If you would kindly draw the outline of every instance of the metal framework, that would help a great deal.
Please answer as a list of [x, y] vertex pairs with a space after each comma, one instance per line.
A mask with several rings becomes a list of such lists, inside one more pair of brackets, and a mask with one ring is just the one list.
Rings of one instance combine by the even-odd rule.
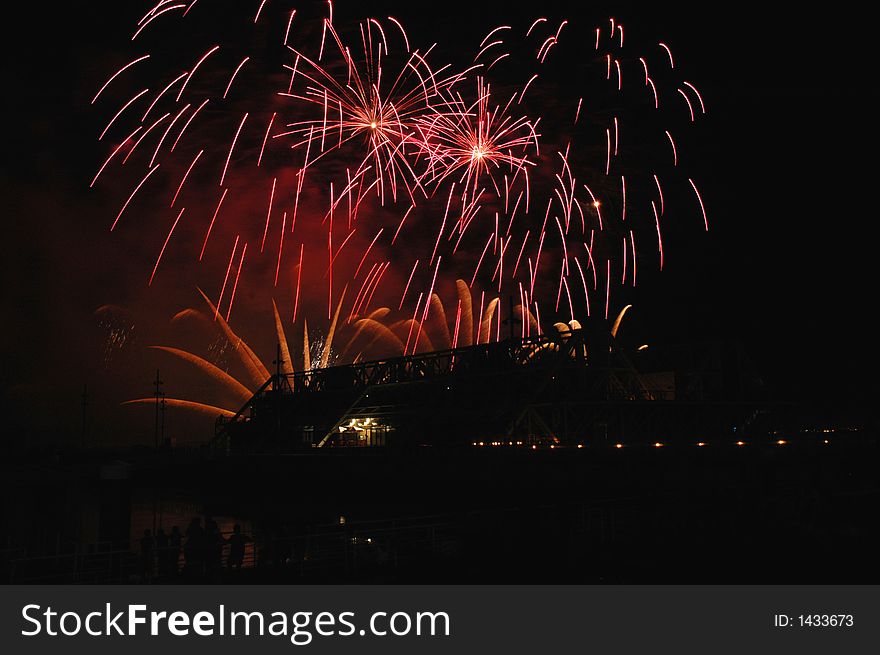
[[[595, 439], [652, 438], [660, 428], [667, 434], [726, 429], [744, 413], [740, 396], [705, 398], [702, 390], [724, 387], [704, 381], [692, 367], [680, 375], [673, 368], [664, 375], [681, 377], [686, 394], [677, 400], [656, 375], [643, 375], [609, 334], [574, 330], [473, 346], [286, 374], [278, 369], [232, 419], [218, 419], [214, 445], [226, 452], [293, 452], [306, 449], [361, 445], [461, 445], [480, 441], [573, 444]], [[659, 365], [670, 368], [676, 364], [670, 360]]]

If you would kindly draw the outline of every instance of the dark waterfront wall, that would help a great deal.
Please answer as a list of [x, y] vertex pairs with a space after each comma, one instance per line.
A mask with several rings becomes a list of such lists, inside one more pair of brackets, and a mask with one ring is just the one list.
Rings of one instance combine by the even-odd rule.
[[136, 553], [143, 529], [185, 527], [193, 516], [212, 517], [226, 536], [238, 522], [251, 539], [243, 571], [203, 572], [186, 579], [253, 582], [344, 581], [422, 582], [843, 583], [880, 582], [875, 552], [880, 542], [875, 510], [880, 496], [876, 439], [862, 433], [806, 436], [798, 442], [677, 447], [628, 446], [620, 449], [549, 449], [474, 448], [444, 452], [428, 448], [404, 452], [364, 449], [289, 456], [236, 456], [214, 460], [196, 453], [129, 453], [128, 479], [102, 480], [100, 462], [85, 458], [61, 460], [52, 467], [4, 479], [4, 579], [24, 582], [45, 577], [74, 582], [138, 580], [137, 562], [106, 564], [106, 572], [87, 577], [82, 562], [75, 567], [76, 553], [96, 553], [95, 539], [111, 543], [113, 551]]

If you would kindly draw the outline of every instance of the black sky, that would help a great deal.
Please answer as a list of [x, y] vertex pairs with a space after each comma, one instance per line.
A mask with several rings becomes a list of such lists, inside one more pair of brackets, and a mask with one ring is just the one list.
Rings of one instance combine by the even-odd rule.
[[[517, 10], [523, 17], [545, 14], [558, 18], [615, 16], [625, 24], [637, 24], [672, 44], [706, 97], [711, 112], [700, 148], [704, 167], [700, 172], [713, 229], [692, 248], [678, 252], [665, 273], [641, 284], [633, 327], [655, 335], [656, 340], [697, 340], [716, 337], [740, 339], [780, 397], [806, 399], [833, 407], [870, 406], [878, 390], [874, 341], [876, 181], [876, 34], [857, 4], [819, 11], [804, 4], [749, 2], [727, 3], [543, 3]], [[112, 383], [142, 394], [154, 366], [147, 356], [133, 358], [129, 372], [110, 375], [95, 362], [94, 310], [104, 303], [122, 303], [149, 314], [149, 306], [168, 308], [133, 284], [125, 253], [105, 235], [106, 221], [86, 187], [102, 152], [95, 143], [95, 119], [87, 105], [110, 60], [124, 59], [128, 28], [142, 4], [122, 9], [115, 3], [103, 0], [90, 3], [30, 4], [8, 30], [3, 46], [4, 99], [2, 192], [3, 196], [4, 399], [22, 432], [59, 434], [78, 431], [78, 404], [83, 382], [101, 390]], [[469, 48], [511, 11], [510, 2], [439, 2], [416, 9], [413, 3], [361, 3], [380, 17], [392, 13], [405, 20], [410, 30], [429, 29]], [[105, 430], [126, 430], [125, 423], [106, 420]]]

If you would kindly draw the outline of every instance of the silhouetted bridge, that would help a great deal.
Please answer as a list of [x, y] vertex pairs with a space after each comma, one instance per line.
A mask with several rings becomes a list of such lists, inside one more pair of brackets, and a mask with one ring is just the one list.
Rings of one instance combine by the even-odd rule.
[[741, 390], [732, 394], [717, 381], [725, 375], [719, 358], [703, 357], [702, 364], [690, 363], [688, 371], [675, 371], [674, 361], [650, 361], [651, 372], [642, 372], [633, 361], [641, 352], [625, 353], [609, 334], [572, 330], [532, 337], [286, 374], [279, 369], [232, 418], [218, 420], [214, 446], [226, 452], [293, 452], [315, 448], [350, 446], [446, 446], [488, 442], [525, 445], [536, 444], [575, 445], [593, 439], [655, 438], [659, 429], [665, 435], [731, 428], [744, 422]]

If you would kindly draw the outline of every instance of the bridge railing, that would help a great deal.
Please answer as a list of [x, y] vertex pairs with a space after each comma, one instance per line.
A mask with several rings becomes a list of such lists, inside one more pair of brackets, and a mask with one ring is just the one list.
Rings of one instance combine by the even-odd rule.
[[573, 330], [568, 332], [548, 334], [532, 337], [382, 359], [334, 367], [284, 374], [270, 387], [285, 393], [351, 388], [416, 381], [446, 375], [507, 367], [543, 364], [549, 355], [556, 359], [561, 356], [586, 361], [586, 340], [582, 330]]

